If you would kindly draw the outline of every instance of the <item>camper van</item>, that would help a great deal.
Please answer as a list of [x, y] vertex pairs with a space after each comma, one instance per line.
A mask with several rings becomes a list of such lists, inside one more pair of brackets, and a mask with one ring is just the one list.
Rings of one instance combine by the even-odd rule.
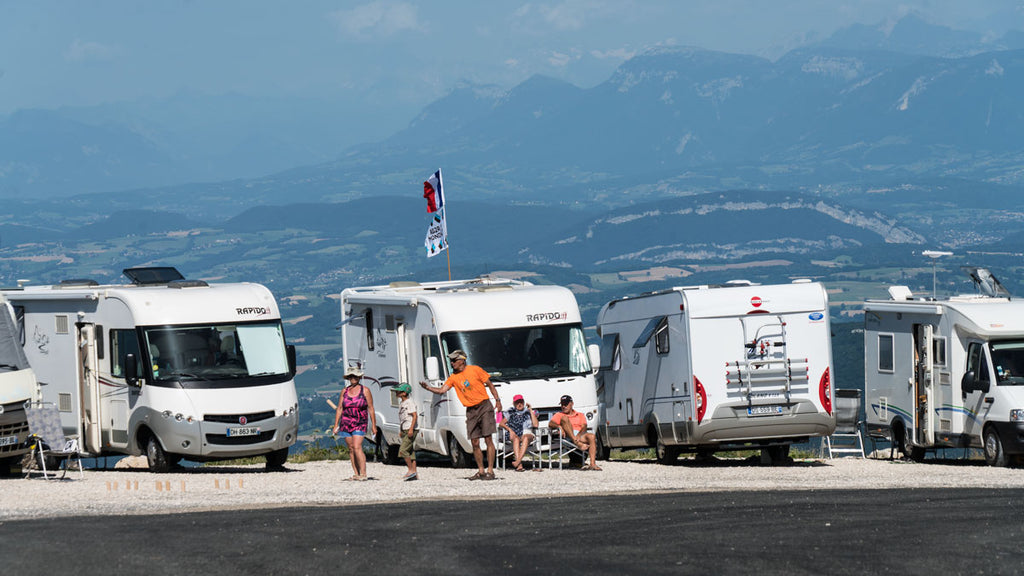
[[742, 280], [723, 285], [682, 287], [610, 301], [600, 311], [597, 324], [600, 346], [599, 397], [603, 411], [599, 431], [603, 448], [656, 447], [659, 461], [672, 462], [684, 451], [707, 457], [719, 450], [760, 449], [763, 462], [775, 463], [787, 461], [790, 444], [829, 434], [834, 430], [832, 366], [828, 300], [822, 285], [804, 280], [785, 285], [756, 285]]
[[587, 348], [576, 299], [569, 289], [498, 278], [481, 277], [471, 280], [426, 283], [396, 282], [389, 285], [345, 289], [341, 294], [341, 320], [344, 362], [349, 366], [362, 367], [374, 398], [378, 428], [377, 443], [387, 462], [395, 460], [399, 441], [398, 399], [392, 390], [399, 382], [413, 383], [411, 398], [417, 405], [420, 431], [415, 448], [449, 456], [456, 467], [468, 465], [472, 448], [466, 432], [465, 410], [452, 389], [440, 397], [416, 385], [420, 380], [438, 382], [452, 372], [447, 354], [459, 348], [467, 353], [469, 363], [478, 365], [489, 373], [504, 407], [511, 407], [513, 395], [522, 394], [538, 413], [542, 426], [558, 408], [561, 395], [572, 395], [576, 410], [585, 413], [592, 427], [596, 424], [597, 406], [592, 360], [597, 361], [597, 346]]
[[24, 406], [28, 402], [38, 399], [39, 387], [19, 340], [19, 334], [15, 326], [13, 309], [7, 301], [0, 296], [0, 477], [8, 473], [11, 467], [19, 463], [23, 455], [29, 452], [27, 440], [29, 435], [29, 427]]
[[70, 280], [54, 286], [31, 286], [0, 291], [13, 305], [22, 346], [42, 385], [41, 399], [57, 405], [65, 434], [77, 435], [89, 455], [145, 454], [152, 471], [166, 471], [180, 460], [207, 461], [265, 455], [269, 469], [282, 466], [297, 435], [298, 418], [294, 376], [294, 347], [286, 346], [278, 308], [269, 290], [259, 284], [241, 283], [209, 284], [203, 281], [187, 280], [174, 268], [133, 268], [123, 271], [132, 284], [102, 285], [90, 280]]
[[866, 300], [864, 307], [865, 389], [867, 426], [871, 434], [890, 437], [908, 458], [923, 460], [927, 450], [944, 447], [983, 447], [986, 461], [992, 466], [1004, 466], [1024, 452], [1024, 301], [1012, 300], [1004, 288], [985, 269], [965, 268], [982, 292], [945, 298], [917, 297], [905, 286], [889, 287], [889, 300]]

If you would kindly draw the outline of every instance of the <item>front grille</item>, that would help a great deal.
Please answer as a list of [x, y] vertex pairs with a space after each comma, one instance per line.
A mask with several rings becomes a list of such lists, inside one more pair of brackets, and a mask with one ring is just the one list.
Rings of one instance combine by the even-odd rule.
[[[23, 441], [29, 435], [29, 427], [25, 415], [23, 404], [19, 403], [4, 405], [4, 411], [0, 418], [0, 437], [16, 436]], [[4, 446], [0, 446], [0, 455], [23, 450], [22, 441], [16, 444]]]
[[247, 424], [269, 419], [274, 417], [275, 413], [271, 410], [262, 412], [247, 414], [229, 414], [225, 415], [211, 414], [204, 415], [204, 421], [222, 423], [234, 425], [238, 425], [241, 417], [245, 417]]
[[265, 431], [253, 436], [246, 436], [230, 437], [224, 434], [206, 434], [206, 440], [208, 444], [227, 445], [244, 445], [255, 444], [270, 441], [276, 432], [272, 430], [270, 431]]

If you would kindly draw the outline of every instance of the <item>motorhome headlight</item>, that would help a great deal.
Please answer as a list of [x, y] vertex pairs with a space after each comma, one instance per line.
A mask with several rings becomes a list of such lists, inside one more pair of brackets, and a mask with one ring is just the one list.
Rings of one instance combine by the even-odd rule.
[[1012, 422], [1024, 422], [1024, 409], [1011, 409], [1009, 420]]
[[161, 415], [165, 418], [170, 418], [172, 414], [172, 412], [168, 410], [166, 410], [161, 413]]
[[180, 422], [184, 419], [184, 416], [180, 413], [178, 413], [174, 415], [174, 417], [175, 421]]
[[587, 412], [586, 415], [588, 421], [593, 420], [595, 414], [592, 410], [591, 412]]

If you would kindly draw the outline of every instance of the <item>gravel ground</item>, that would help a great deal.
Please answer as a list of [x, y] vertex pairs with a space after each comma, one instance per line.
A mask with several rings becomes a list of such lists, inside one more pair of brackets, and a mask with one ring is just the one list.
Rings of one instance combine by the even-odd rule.
[[852, 458], [798, 461], [788, 466], [768, 467], [741, 460], [717, 460], [704, 464], [685, 459], [670, 467], [648, 461], [602, 462], [603, 472], [573, 469], [518, 472], [498, 470], [496, 481], [466, 481], [475, 470], [455, 470], [439, 464], [420, 465], [419, 481], [401, 482], [406, 467], [369, 463], [370, 480], [364, 482], [344, 481], [353, 473], [347, 460], [288, 465], [286, 472], [265, 472], [262, 467], [208, 467], [184, 469], [179, 473], [153, 474], [143, 470], [86, 470], [84, 480], [72, 471], [64, 481], [47, 481], [37, 477], [0, 479], [0, 520], [64, 516], [141, 514], [295, 506], [342, 505], [409, 500], [513, 498], [648, 492], [689, 492], [747, 490], [794, 490], [917, 488], [1024, 488], [1024, 470], [988, 467], [975, 461], [930, 461], [923, 463]]

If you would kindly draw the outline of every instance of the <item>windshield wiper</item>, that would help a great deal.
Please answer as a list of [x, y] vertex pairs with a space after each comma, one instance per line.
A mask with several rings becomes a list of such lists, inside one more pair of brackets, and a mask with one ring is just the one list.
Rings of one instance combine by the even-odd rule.
[[205, 381], [209, 381], [211, 379], [191, 373], [180, 371], [171, 371], [167, 373], [171, 376], [181, 376], [192, 379]]

